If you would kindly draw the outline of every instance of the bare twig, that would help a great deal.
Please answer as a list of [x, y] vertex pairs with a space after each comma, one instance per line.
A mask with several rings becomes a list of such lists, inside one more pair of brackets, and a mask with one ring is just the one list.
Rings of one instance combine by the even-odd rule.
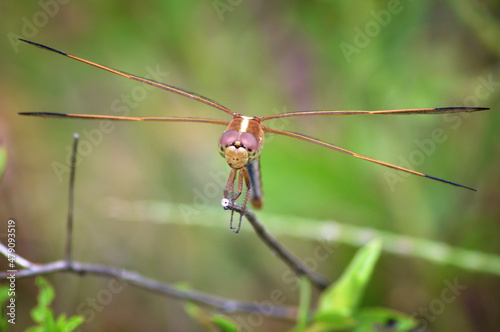
[[[15, 256], [16, 263], [26, 268], [15, 273], [16, 278], [24, 278], [61, 272], [73, 273], [81, 275], [90, 274], [118, 278], [137, 287], [173, 298], [191, 301], [226, 313], [249, 312], [261, 312], [259, 305], [222, 298], [196, 291], [181, 290], [167, 283], [160, 282], [143, 276], [135, 272], [106, 266], [77, 262], [72, 260], [73, 203], [74, 199], [74, 188], [76, 157], [78, 138], [76, 133], [73, 142], [70, 171], [66, 238], [65, 259], [45, 264], [35, 264], [17, 255]], [[315, 286], [324, 290], [329, 284], [327, 280], [310, 269], [295, 257], [274, 238], [267, 231], [251, 210], [246, 209], [244, 215], [254, 228], [257, 234], [265, 244], [299, 276], [304, 276], [310, 279]], [[266, 316], [290, 319], [295, 319], [297, 315], [297, 307], [273, 306], [266, 314]], [[232, 204], [228, 200], [224, 208], [242, 213], [242, 206], [238, 204]], [[8, 257], [9, 255], [8, 248], [0, 242], [0, 253]], [[0, 280], [10, 277], [10, 273], [0, 271]]]
[[[169, 297], [179, 299], [191, 301], [226, 313], [257, 312], [262, 309], [256, 304], [218, 297], [201, 292], [190, 290], [182, 290], [167, 283], [157, 281], [153, 279], [142, 276], [136, 272], [99, 265], [93, 264], [89, 264], [73, 261], [69, 263], [65, 260], [60, 260], [45, 264], [35, 264], [30, 262], [19, 256], [16, 256], [16, 262], [30, 267], [16, 272], [16, 278], [25, 278], [62, 272], [74, 273], [80, 275], [90, 274], [95, 275], [118, 278], [128, 284]], [[266, 316], [273, 317], [291, 319], [296, 319], [297, 307], [278, 306], [274, 306], [266, 311]], [[4, 244], [0, 243], [0, 252], [7, 256], [8, 250]], [[4, 272], [0, 272], [0, 279], [5, 279], [11, 274]]]
[[[310, 279], [313, 284], [318, 288], [322, 290], [326, 289], [330, 283], [327, 279], [311, 270], [289, 251], [275, 238], [265, 229], [263, 225], [251, 210], [245, 207], [244, 215], [253, 227], [259, 237], [271, 250], [275, 254], [282, 260], [299, 276], [305, 276]], [[241, 213], [243, 206], [227, 199], [223, 199], [221, 203], [225, 210], [231, 209], [240, 213]]]
[[69, 266], [71, 264], [72, 256], [72, 242], [73, 220], [73, 213], [74, 191], [74, 187], [75, 173], [76, 169], [75, 167], [78, 142], [79, 136], [75, 133], [73, 141], [71, 159], [70, 171], [69, 182], [68, 205], [67, 228], [67, 233], [65, 254], [66, 262]]

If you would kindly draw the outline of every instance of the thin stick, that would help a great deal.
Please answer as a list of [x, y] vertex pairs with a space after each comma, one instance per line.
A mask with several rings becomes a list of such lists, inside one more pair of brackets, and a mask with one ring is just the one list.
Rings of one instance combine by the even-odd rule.
[[73, 216], [74, 194], [74, 182], [75, 178], [77, 149], [79, 136], [75, 132], [72, 148], [70, 169], [69, 182], [68, 204], [67, 227], [66, 246], [65, 253], [66, 263], [71, 266], [72, 258], [72, 244], [73, 222]]
[[[244, 302], [213, 296], [206, 293], [190, 290], [183, 290], [167, 283], [160, 282], [153, 279], [142, 276], [136, 272], [100, 265], [83, 263], [73, 261], [69, 266], [66, 260], [60, 260], [45, 264], [34, 264], [19, 256], [16, 256], [16, 261], [23, 261], [25, 266], [30, 267], [16, 272], [16, 278], [25, 278], [62, 272], [66, 272], [76, 274], [81, 276], [88, 274], [112, 278], [118, 278], [125, 284], [129, 284], [152, 292], [158, 294], [172, 298], [186, 300], [190, 301], [228, 313], [255, 312], [261, 313], [262, 308], [257, 304]], [[289, 306], [272, 306], [265, 316], [295, 320], [297, 313], [297, 308]], [[4, 255], [8, 255], [8, 249], [4, 244], [0, 243], [0, 252]], [[7, 278], [10, 274], [6, 272], [0, 272], [0, 280]]]
[[[275, 238], [265, 229], [263, 225], [250, 209], [245, 208], [243, 214], [250, 223], [259, 237], [271, 250], [274, 253], [282, 260], [299, 276], [305, 276], [311, 280], [311, 281], [318, 289], [323, 290], [327, 288], [330, 284], [328, 280], [310, 269], [305, 265], [289, 251]], [[242, 205], [232, 202], [227, 199], [223, 199], [221, 203], [224, 209], [227, 210], [232, 209], [242, 214], [243, 207]]]
[[[26, 268], [16, 273], [16, 278], [23, 278], [62, 272], [74, 273], [80, 275], [91, 274], [118, 278], [135, 286], [170, 297], [191, 301], [228, 313], [245, 312], [261, 312], [261, 307], [252, 303], [242, 302], [213, 296], [202, 292], [181, 290], [167, 283], [163, 283], [140, 275], [134, 272], [116, 268], [72, 261], [72, 242], [74, 187], [78, 137], [76, 133], [73, 142], [71, 161], [69, 187], [66, 248], [65, 259], [45, 264], [35, 264], [17, 255], [15, 261]], [[261, 223], [251, 211], [238, 204], [232, 203], [225, 198], [228, 203], [226, 209], [230, 208], [244, 214], [256, 231], [258, 235], [271, 250], [275, 253], [299, 276], [305, 276], [310, 279], [313, 284], [320, 289], [324, 289], [330, 284], [326, 279], [311, 270], [295, 257], [267, 232]], [[297, 316], [297, 307], [273, 306], [266, 316], [273, 317], [291, 319], [295, 320]], [[0, 253], [8, 257], [8, 248], [0, 242]], [[6, 272], [0, 272], [0, 280], [5, 279], [11, 275]]]

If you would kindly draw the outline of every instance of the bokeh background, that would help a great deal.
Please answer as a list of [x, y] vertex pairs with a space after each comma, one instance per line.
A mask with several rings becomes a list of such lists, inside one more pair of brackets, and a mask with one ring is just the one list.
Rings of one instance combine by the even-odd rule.
[[[261, 221], [295, 254], [304, 259], [312, 256], [320, 238], [304, 238], [302, 229], [313, 229], [326, 220], [368, 231], [358, 234], [365, 244], [375, 229], [410, 239], [426, 239], [492, 256], [477, 269], [458, 267], [467, 258], [457, 254], [454, 265], [413, 257], [421, 251], [409, 248], [404, 256], [386, 252], [377, 266], [362, 306], [385, 306], [414, 316], [434, 331], [497, 331], [500, 293], [499, 271], [492, 265], [500, 251], [500, 130], [500, 5], [495, 1], [378, 1], [348, 2], [318, 1], [64, 1], [26, 2], [3, 1], [0, 5], [0, 138], [9, 155], [8, 167], [0, 185], [0, 241], [6, 238], [6, 221], [11, 217], [17, 221], [17, 250], [33, 262], [47, 262], [62, 258], [64, 248], [69, 149], [74, 132], [81, 134], [81, 159], [76, 170], [74, 259], [129, 269], [160, 281], [186, 284], [194, 289], [244, 301], [267, 301], [275, 288], [284, 292], [288, 306], [298, 303], [298, 291], [286, 277], [289, 270], [257, 239], [248, 223], [237, 236], [228, 229], [229, 214], [219, 206], [229, 170], [215, 145], [224, 128], [217, 125], [117, 122], [109, 132], [98, 134], [100, 121], [49, 119], [18, 116], [22, 110], [111, 115], [126, 112], [132, 116], [183, 116], [228, 119], [227, 115], [200, 103], [157, 89], [146, 89], [138, 83], [16, 41], [20, 36], [126, 72], [148, 77], [159, 71], [162, 81], [202, 94], [237, 112], [252, 116], [302, 110], [366, 110], [481, 105], [492, 110], [463, 116], [363, 116], [297, 119], [267, 123], [277, 128], [300, 132], [383, 161], [404, 165], [406, 159], [413, 169], [478, 189], [474, 192], [414, 176], [408, 177], [373, 164], [287, 137], [268, 137], [261, 159], [265, 198]], [[195, 331], [203, 328], [184, 312], [184, 303], [127, 286], [106, 304], [92, 310], [87, 301], [109, 287], [107, 279], [60, 274], [48, 277], [56, 288], [55, 312], [94, 314], [82, 327], [81, 331]], [[328, 245], [332, 252], [313, 267], [335, 281], [358, 248], [340, 235]], [[34, 280], [18, 280], [18, 331], [33, 324], [28, 311], [36, 304]], [[285, 330], [293, 326], [288, 322], [266, 318], [254, 331]], [[447, 280], [465, 286], [450, 304], [441, 299]], [[435, 141], [433, 133], [437, 131], [446, 137]], [[234, 315], [235, 320], [245, 320], [247, 315]], [[430, 251], [428, 258], [444, 254]]]

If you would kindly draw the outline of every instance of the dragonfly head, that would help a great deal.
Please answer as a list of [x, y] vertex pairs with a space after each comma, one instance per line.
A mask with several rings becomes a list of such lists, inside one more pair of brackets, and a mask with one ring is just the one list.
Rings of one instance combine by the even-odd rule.
[[257, 158], [259, 150], [259, 143], [257, 139], [253, 134], [246, 132], [239, 132], [235, 130], [228, 130], [223, 134], [219, 140], [219, 153], [223, 156], [230, 167], [234, 169], [240, 169], [247, 166], [251, 162]]

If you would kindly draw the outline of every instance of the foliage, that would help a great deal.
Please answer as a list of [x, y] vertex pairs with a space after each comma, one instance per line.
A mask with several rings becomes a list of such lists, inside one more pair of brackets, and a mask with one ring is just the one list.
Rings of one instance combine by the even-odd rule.
[[375, 327], [384, 327], [389, 323], [393, 329], [390, 331], [405, 331], [416, 326], [409, 317], [385, 308], [375, 309], [359, 309], [359, 305], [367, 285], [371, 278], [376, 263], [381, 253], [382, 245], [380, 240], [374, 240], [367, 245], [359, 250], [340, 278], [325, 291], [320, 298], [318, 308], [316, 312], [312, 326], [307, 331], [313, 332], [351, 329], [358, 332], [365, 331], [375, 331]]
[[38, 299], [38, 303], [36, 307], [32, 309], [31, 314], [32, 319], [39, 325], [37, 326], [31, 327], [26, 330], [26, 332], [67, 332], [72, 331], [85, 321], [83, 317], [79, 316], [66, 317], [66, 315], [62, 314], [57, 318], [55, 318], [54, 313], [50, 307], [50, 305], [54, 299], [55, 295], [54, 290], [47, 280], [41, 277], [36, 277], [35, 282], [39, 289]]
[[[308, 326], [307, 325], [310, 314], [310, 307], [311, 287], [308, 279], [304, 277], [300, 278], [301, 297], [296, 324], [292, 331], [301, 332], [342, 331], [348, 329], [354, 332], [374, 332], [383, 329], [393, 332], [401, 332], [408, 331], [416, 327], [416, 322], [410, 317], [402, 313], [386, 308], [359, 308], [362, 297], [371, 278], [376, 263], [381, 253], [382, 245], [381, 241], [376, 239], [372, 241], [358, 251], [339, 279], [323, 292], [318, 302], [318, 307]], [[185, 307], [190, 316], [197, 320], [208, 331], [217, 331], [217, 327], [223, 331], [237, 331], [237, 324], [223, 316], [207, 313], [193, 303], [188, 303]]]
[[0, 144], [0, 182], [5, 172], [5, 170], [7, 166], [7, 151], [5, 147]]
[[185, 306], [185, 309], [188, 314], [205, 328], [206, 331], [215, 332], [235, 332], [239, 330], [235, 322], [224, 316], [217, 314], [208, 313], [192, 302], [188, 302]]
[[8, 317], [4, 311], [7, 304], [4, 303], [9, 299], [8, 290], [9, 289], [7, 286], [4, 286], [0, 287], [0, 305], [2, 309], [3, 310], [0, 310], [1, 315], [0, 318], [0, 331], [7, 331], [8, 321], [7, 317]]
[[[393, 1], [369, 0], [362, 3], [343, 1], [219, 1], [232, 7], [219, 18], [212, 1], [153, 1], [147, 6], [134, 0], [77, 2], [5, 1], [0, 25], [5, 31], [135, 74], [148, 76], [150, 67], [170, 74], [164, 81], [209, 97], [244, 115], [268, 115], [274, 112], [314, 109], [381, 109], [459, 105], [474, 101], [493, 110], [464, 117], [415, 116], [345, 117], [275, 121], [269, 125], [300, 132], [387, 162], [408, 164], [418, 171], [475, 187], [480, 191], [473, 193], [410, 175], [392, 187], [386, 182], [387, 169], [318, 147], [278, 136], [269, 136], [261, 158], [266, 203], [259, 215], [271, 232], [288, 240], [290, 250], [302, 257], [311, 254], [306, 247], [323, 236], [323, 221], [335, 220], [332, 244], [343, 247], [320, 266], [327, 277], [339, 273], [339, 267], [346, 266], [367, 230], [375, 237], [384, 232], [384, 255], [391, 268], [378, 270], [364, 298], [364, 303], [382, 303], [411, 312], [438, 296], [443, 279], [457, 277], [468, 284], [470, 294], [447, 305], [442, 315], [432, 322], [433, 329], [465, 332], [499, 325], [498, 278], [500, 175], [498, 142], [500, 138], [499, 50], [499, 1]], [[148, 87], [40, 50], [13, 45], [6, 37], [0, 45], [1, 92], [0, 135], [15, 165], [1, 183], [0, 214], [4, 221], [19, 211], [24, 244], [38, 244], [41, 262], [56, 258], [62, 245], [61, 226], [66, 204], [59, 184], [53, 162], [65, 165], [67, 139], [74, 131], [84, 132], [87, 149], [79, 169], [77, 243], [86, 245], [79, 258], [88, 262], [108, 251], [115, 262], [133, 264], [134, 269], [165, 280], [186, 280], [216, 294], [229, 294], [244, 301], [266, 296], [270, 288], [282, 287], [291, 298], [296, 295], [280, 277], [282, 271], [276, 257], [264, 254], [246, 226], [236, 238], [227, 228], [227, 214], [220, 210], [220, 185], [214, 196], [204, 190], [224, 181], [210, 175], [228, 173], [225, 162], [215, 150], [220, 127], [207, 125], [114, 123], [114, 132], [96, 135], [100, 121], [32, 119], [16, 115], [24, 110], [115, 115], [114, 102], [131, 116], [184, 116], [226, 119], [225, 115], [195, 102]], [[155, 296], [144, 305], [137, 303], [135, 290], [129, 290], [118, 305], [138, 312], [130, 328], [138, 330], [152, 317], [167, 322]], [[363, 45], [360, 31], [370, 31], [393, 2], [404, 8]], [[421, 148], [435, 129], [443, 129], [448, 139], [430, 149]], [[394, 296], [392, 292], [409, 283], [417, 295], [410, 299]], [[173, 220], [180, 207], [164, 203], [194, 204], [193, 213]], [[360, 51], [347, 58], [339, 46], [343, 42], [356, 46]], [[472, 297], [484, 311], [479, 313], [463, 303]], [[114, 321], [128, 320], [118, 309], [112, 313]], [[212, 207], [216, 212], [209, 222], [225, 229], [206, 228]], [[306, 221], [302, 225], [290, 225], [289, 215]], [[237, 287], [232, 287], [235, 275], [245, 277]], [[263, 215], [282, 216], [282, 225]], [[86, 281], [80, 296], [94, 289]], [[361, 307], [357, 314], [377, 316], [377, 311], [364, 312]], [[101, 322], [97, 318], [93, 324], [96, 330]], [[424, 159], [410, 158], [423, 153]], [[481, 85], [491, 79], [496, 84]], [[251, 282], [262, 284], [258, 290]]]

